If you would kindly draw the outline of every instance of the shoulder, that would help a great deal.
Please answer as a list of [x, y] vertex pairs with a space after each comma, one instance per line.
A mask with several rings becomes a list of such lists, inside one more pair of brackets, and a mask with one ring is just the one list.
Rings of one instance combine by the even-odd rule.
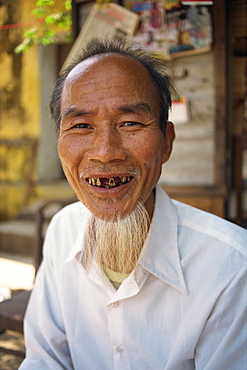
[[61, 258], [65, 258], [71, 249], [76, 248], [75, 246], [77, 239], [83, 235], [83, 231], [87, 222], [90, 213], [84, 205], [80, 202], [76, 202], [66, 206], [56, 213], [52, 219], [48, 227], [46, 234], [44, 248], [44, 256], [52, 256], [54, 253], [54, 258], [58, 258], [58, 248], [59, 250], [59, 255]]
[[60, 219], [67, 216], [70, 216], [78, 214], [84, 206], [83, 206], [81, 202], [77, 201], [76, 202], [69, 204], [65, 206], [55, 214], [54, 219]]
[[76, 202], [66, 206], [57, 212], [51, 221], [46, 234], [53, 234], [57, 240], [60, 239], [68, 240], [69, 239], [74, 240], [78, 233], [78, 232], [83, 230], [88, 219], [90, 214], [89, 210], [80, 202]]
[[176, 201], [172, 201], [177, 211], [178, 233], [177, 239], [179, 252], [181, 263], [189, 289], [193, 289], [195, 280], [201, 286], [210, 286], [211, 292], [216, 292], [218, 294], [228, 287], [238, 285], [238, 290], [242, 292], [243, 286], [239, 282], [244, 277], [246, 270], [246, 260], [247, 234], [246, 230], [234, 224], [214, 215]]
[[72, 203], [64, 207], [53, 216], [51, 223], [53, 225], [57, 225], [58, 223], [60, 227], [64, 222], [68, 227], [72, 222], [73, 224], [76, 220], [80, 220], [83, 216], [85, 213], [85, 215], [89, 212], [86, 208], [81, 202], [77, 201], [77, 202]]
[[220, 246], [226, 246], [233, 250], [237, 251], [245, 257], [246, 257], [247, 231], [241, 227], [219, 217], [174, 200], [171, 201], [176, 206], [178, 217], [178, 225], [182, 233], [187, 233], [187, 234], [197, 238], [197, 240], [206, 240], [212, 244]]

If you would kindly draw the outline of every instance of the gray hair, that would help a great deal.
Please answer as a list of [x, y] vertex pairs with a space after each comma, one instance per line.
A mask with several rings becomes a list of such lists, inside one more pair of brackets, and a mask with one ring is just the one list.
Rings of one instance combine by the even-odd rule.
[[60, 117], [61, 99], [64, 83], [71, 70], [80, 63], [85, 60], [96, 55], [103, 54], [115, 53], [133, 58], [141, 63], [148, 71], [158, 89], [158, 98], [160, 102], [161, 111], [160, 120], [160, 129], [165, 134], [168, 117], [168, 113], [171, 106], [171, 98], [172, 94], [176, 94], [170, 69], [167, 62], [159, 55], [145, 50], [139, 45], [122, 39], [92, 39], [87, 45], [60, 74], [50, 99], [50, 109], [52, 117], [55, 121], [57, 133], [60, 129]]

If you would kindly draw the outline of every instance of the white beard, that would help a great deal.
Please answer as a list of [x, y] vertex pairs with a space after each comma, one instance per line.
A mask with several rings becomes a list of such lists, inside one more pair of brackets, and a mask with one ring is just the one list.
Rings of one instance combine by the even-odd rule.
[[117, 272], [124, 273], [130, 273], [135, 268], [147, 236], [149, 228], [150, 222], [148, 214], [143, 204], [139, 203], [131, 213], [124, 217], [120, 216], [114, 220], [106, 220], [100, 219], [92, 215], [89, 221], [85, 236], [85, 247], [84, 256], [87, 266], [92, 266], [92, 261], [96, 260], [97, 263], [107, 267]]

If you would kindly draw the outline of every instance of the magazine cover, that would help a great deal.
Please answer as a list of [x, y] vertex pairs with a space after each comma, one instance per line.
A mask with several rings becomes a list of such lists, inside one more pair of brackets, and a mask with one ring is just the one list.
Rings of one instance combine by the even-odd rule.
[[167, 28], [167, 35], [169, 42], [169, 50], [172, 57], [191, 55], [208, 51], [210, 50], [213, 39], [212, 18], [212, 1], [188, 1], [166, 0], [165, 5]]
[[123, 3], [125, 7], [140, 15], [140, 21], [139, 26], [134, 36], [133, 40], [143, 45], [148, 49], [161, 54], [167, 59], [170, 59], [169, 47], [166, 28], [165, 13], [164, 0], [137, 1], [133, 0], [127, 0]]

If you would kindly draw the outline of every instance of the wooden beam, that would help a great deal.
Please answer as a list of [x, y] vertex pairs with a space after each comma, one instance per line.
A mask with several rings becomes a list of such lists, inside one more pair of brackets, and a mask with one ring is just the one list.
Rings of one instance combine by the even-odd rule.
[[226, 163], [227, 159], [226, 144], [228, 122], [227, 111], [227, 43], [226, 9], [226, 1], [214, 1], [213, 8], [214, 41], [214, 62], [215, 84], [215, 186], [224, 186], [226, 183]]

